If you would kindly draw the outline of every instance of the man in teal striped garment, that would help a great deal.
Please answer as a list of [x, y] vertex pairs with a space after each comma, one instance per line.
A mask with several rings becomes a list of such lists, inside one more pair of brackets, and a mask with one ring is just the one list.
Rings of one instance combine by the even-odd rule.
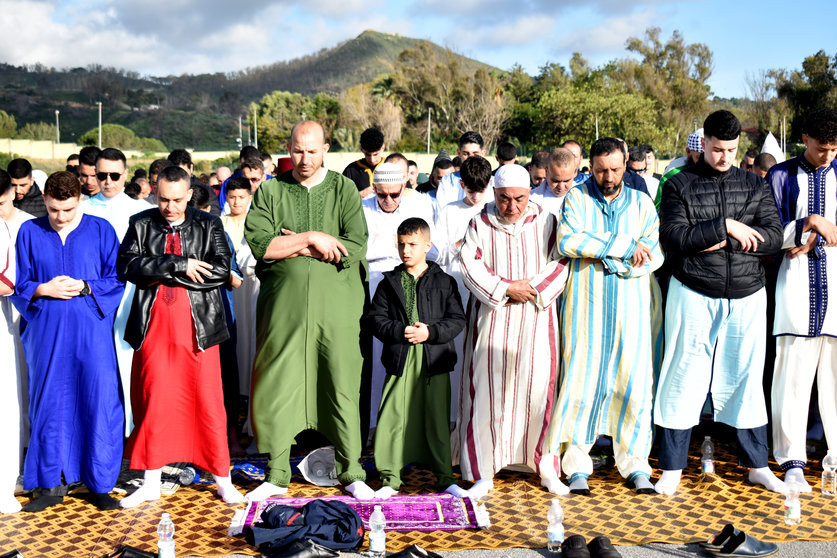
[[661, 295], [652, 272], [663, 264], [663, 256], [658, 241], [658, 219], [652, 199], [645, 193], [626, 187], [623, 181], [626, 163], [620, 141], [613, 138], [601, 138], [591, 148], [592, 177], [584, 183], [570, 190], [565, 199], [562, 219], [558, 229], [559, 252], [571, 259], [569, 276], [562, 303], [562, 377], [544, 450], [556, 454], [563, 443], [565, 449], [561, 465], [573, 493], [589, 494], [588, 478], [594, 468], [588, 454], [598, 435], [612, 436], [617, 469], [639, 493], [653, 494], [648, 461], [652, 430], [652, 385], [661, 336]]

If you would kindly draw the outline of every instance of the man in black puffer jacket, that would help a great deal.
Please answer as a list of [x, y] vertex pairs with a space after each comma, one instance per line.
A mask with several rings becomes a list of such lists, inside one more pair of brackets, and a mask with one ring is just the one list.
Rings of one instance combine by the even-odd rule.
[[660, 209], [660, 241], [673, 274], [668, 293], [665, 323], [666, 350], [655, 403], [655, 423], [660, 426], [660, 465], [664, 472], [655, 489], [662, 494], [674, 494], [679, 483], [681, 471], [686, 465], [691, 429], [698, 422], [707, 394], [714, 419], [737, 428], [740, 465], [750, 468], [749, 480], [781, 493], [785, 486], [768, 468], [766, 429], [767, 417], [762, 382], [765, 349], [766, 307], [765, 276], [760, 257], [778, 252], [784, 235], [772, 193], [758, 176], [734, 166], [741, 128], [738, 118], [726, 110], [709, 114], [704, 123], [704, 155], [664, 184]]

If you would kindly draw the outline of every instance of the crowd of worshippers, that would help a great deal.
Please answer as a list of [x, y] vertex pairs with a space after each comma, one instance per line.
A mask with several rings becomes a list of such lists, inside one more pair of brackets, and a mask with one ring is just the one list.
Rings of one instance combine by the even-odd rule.
[[[716, 111], [689, 138], [686, 154], [657, 175], [653, 149], [603, 137], [589, 147], [589, 173], [581, 171], [582, 148], [576, 141], [533, 156], [528, 168], [517, 164], [514, 145], [500, 144], [494, 171], [476, 131], [461, 135], [456, 160], [441, 152], [424, 182], [415, 164], [397, 152], [384, 158], [385, 137], [373, 128], [360, 135], [361, 158], [339, 173], [325, 167], [327, 145], [322, 127], [314, 121], [297, 122], [280, 165], [253, 147], [244, 147], [235, 173], [223, 166], [201, 181], [187, 151], [178, 149], [134, 177], [130, 193], [125, 155], [117, 149], [83, 148], [64, 170], [39, 180], [28, 161], [15, 158], [0, 175], [0, 287], [4, 325], [0, 330], [0, 355], [3, 360], [0, 447], [19, 448], [0, 460], [0, 513], [20, 510], [14, 489], [22, 467], [23, 489], [33, 495], [23, 509], [35, 512], [62, 502], [70, 483], [83, 482], [89, 502], [101, 509], [135, 506], [161, 497], [161, 469], [170, 462], [188, 462], [214, 475], [220, 499], [229, 504], [284, 495], [291, 481], [290, 451], [299, 432], [316, 429], [334, 445], [335, 477], [355, 499], [387, 498], [401, 489], [404, 466], [422, 462], [437, 476], [436, 490], [479, 499], [491, 491], [495, 474], [508, 465], [527, 466], [550, 493], [590, 494], [591, 449], [600, 437], [609, 437], [617, 470], [638, 494], [675, 494], [687, 463], [691, 431], [704, 415], [735, 428], [739, 460], [751, 482], [781, 493], [790, 479], [810, 489], [805, 481], [807, 417], [813, 382], [817, 379], [819, 412], [829, 452], [837, 449], [837, 112], [820, 108], [804, 120], [804, 154], [785, 161], [750, 152], [736, 165], [741, 126], [732, 112]], [[230, 464], [251, 434], [254, 451], [269, 455], [263, 483], [245, 495], [231, 483]], [[124, 455], [144, 475], [141, 487], [117, 501], [112, 494]], [[767, 354], [772, 362], [772, 452], [785, 481], [768, 468], [768, 411], [762, 381]], [[369, 487], [360, 459], [371, 433], [381, 489]], [[654, 484], [648, 459], [655, 426], [661, 475]]]

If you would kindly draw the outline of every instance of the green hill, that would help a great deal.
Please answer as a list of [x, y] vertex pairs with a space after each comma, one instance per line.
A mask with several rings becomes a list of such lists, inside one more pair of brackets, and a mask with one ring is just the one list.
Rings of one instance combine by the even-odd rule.
[[[323, 49], [315, 55], [303, 57], [289, 62], [281, 62], [240, 74], [229, 82], [243, 94], [259, 95], [265, 92], [265, 87], [251, 88], [250, 81], [268, 85], [267, 90], [281, 90], [310, 95], [322, 92], [336, 94], [358, 84], [371, 81], [379, 75], [392, 72], [399, 54], [409, 48], [414, 48], [426, 41], [368, 30], [353, 39], [342, 43], [331, 49]], [[479, 68], [491, 69], [489, 65], [464, 57], [460, 57], [466, 69], [473, 71]], [[433, 48], [441, 53], [444, 49], [430, 42]]]
[[[74, 141], [97, 124], [97, 101], [102, 101], [103, 121], [125, 125], [140, 135], [159, 139], [169, 147], [185, 146], [203, 149], [230, 148], [235, 145], [238, 117], [246, 112], [248, 104], [273, 91], [279, 90], [311, 95], [321, 92], [336, 95], [355, 85], [372, 81], [379, 76], [393, 71], [399, 54], [424, 42], [419, 39], [367, 30], [355, 38], [304, 57], [230, 73], [153, 77], [139, 75], [135, 72], [92, 65], [87, 68], [57, 69], [38, 65], [19, 67], [0, 63], [0, 108], [15, 117], [19, 127], [31, 122], [55, 122], [55, 110], [60, 110], [62, 141]], [[461, 56], [461, 63], [468, 70], [491, 67], [477, 61]], [[430, 42], [432, 48], [442, 52], [443, 48]]]

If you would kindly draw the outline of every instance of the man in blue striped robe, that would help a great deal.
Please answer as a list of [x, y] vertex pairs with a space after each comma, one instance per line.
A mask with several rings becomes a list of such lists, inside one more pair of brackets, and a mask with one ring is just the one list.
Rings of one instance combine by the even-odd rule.
[[558, 398], [554, 406], [546, 446], [550, 452], [557, 453], [562, 443], [565, 448], [561, 465], [573, 493], [590, 494], [587, 480], [593, 469], [589, 451], [599, 435], [612, 436], [617, 469], [641, 493], [653, 493], [648, 460], [652, 437], [653, 381], [661, 337], [661, 295], [652, 272], [663, 264], [663, 256], [658, 241], [658, 219], [652, 199], [645, 193], [626, 187], [623, 181], [625, 158], [620, 142], [612, 137], [596, 140], [591, 149], [592, 178], [570, 190], [565, 199], [562, 219], [558, 230], [560, 254], [571, 258], [569, 276], [562, 303], [562, 376]]

